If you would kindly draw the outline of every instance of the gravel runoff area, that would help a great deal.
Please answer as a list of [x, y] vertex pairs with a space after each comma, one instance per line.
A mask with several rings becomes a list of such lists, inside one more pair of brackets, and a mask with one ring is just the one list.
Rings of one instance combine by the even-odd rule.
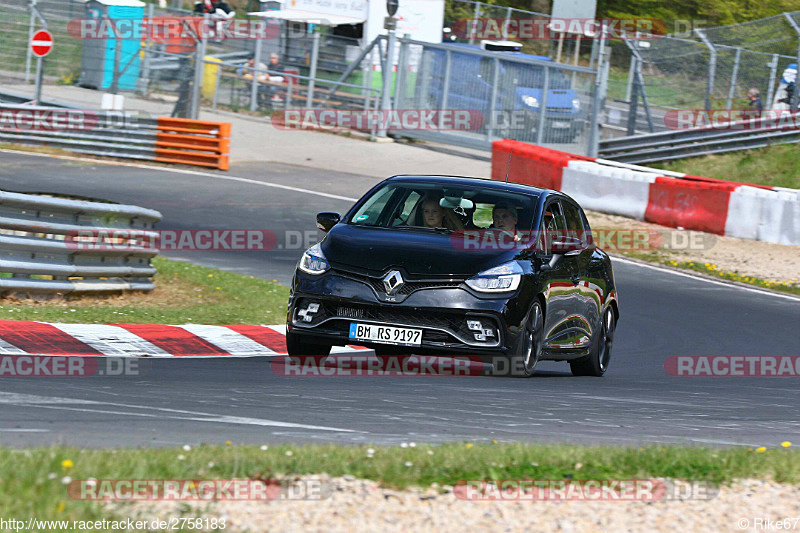
[[[741, 480], [727, 486], [720, 486], [715, 497], [708, 499], [675, 499], [652, 502], [630, 501], [488, 501], [474, 502], [457, 499], [448, 487], [431, 486], [427, 489], [395, 490], [387, 489], [372, 481], [356, 479], [350, 476], [331, 478], [323, 474], [312, 476], [298, 476], [294, 482], [316, 481], [330, 484], [331, 497], [313, 501], [230, 501], [198, 504], [182, 502], [153, 502], [130, 504], [107, 504], [120, 516], [143, 519], [189, 516], [226, 519], [225, 532], [270, 532], [318, 531], [323, 532], [382, 531], [391, 532], [538, 531], [589, 532], [623, 531], [638, 532], [662, 531], [672, 533], [676, 531], [757, 531], [781, 529], [800, 532], [800, 486], [756, 480]], [[768, 527], [766, 520], [785, 520], [784, 525]]]

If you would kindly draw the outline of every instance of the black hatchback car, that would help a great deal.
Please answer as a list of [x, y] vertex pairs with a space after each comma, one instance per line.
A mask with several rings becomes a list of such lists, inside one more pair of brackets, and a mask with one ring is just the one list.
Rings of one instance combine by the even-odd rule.
[[288, 307], [286, 340], [289, 355], [327, 355], [333, 345], [353, 344], [371, 347], [380, 355], [410, 353], [449, 356], [478, 356], [519, 376], [533, 376], [538, 360], [567, 360], [574, 375], [602, 376], [608, 366], [619, 308], [610, 257], [594, 245], [586, 215], [577, 203], [561, 192], [483, 179], [434, 176], [395, 176], [377, 184], [342, 217], [335, 213], [319, 213], [316, 224], [328, 235], [302, 255], [293, 279]]

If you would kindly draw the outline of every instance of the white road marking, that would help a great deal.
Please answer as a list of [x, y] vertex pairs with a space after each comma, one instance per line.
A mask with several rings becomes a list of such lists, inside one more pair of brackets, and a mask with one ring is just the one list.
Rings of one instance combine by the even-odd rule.
[[714, 280], [669, 268], [656, 265], [646, 264], [637, 261], [633, 261], [614, 255], [612, 258], [613, 262], [619, 262], [650, 269], [656, 270], [661, 272], [689, 278], [696, 280], [731, 288], [757, 293], [766, 296], [771, 296], [791, 300], [796, 303], [800, 303], [800, 298], [786, 294], [781, 294], [773, 291], [763, 290], [756, 288], [746, 287], [741, 285]]
[[178, 326], [216, 346], [222, 350], [234, 355], [245, 354], [262, 355], [274, 355], [276, 352], [235, 331], [223, 326], [192, 324]]
[[[0, 404], [10, 404], [14, 405], [101, 414], [113, 414], [123, 416], [128, 416], [195, 421], [209, 423], [219, 423], [243, 425], [265, 426], [354, 433], [364, 433], [360, 431], [333, 427], [309, 425], [256, 418], [224, 415], [150, 406], [55, 397], [0, 392]], [[74, 407], [68, 407], [69, 404], [86, 405], [97, 405], [99, 409]], [[124, 408], [119, 411], [103, 409], [103, 408]], [[156, 411], [158, 413], [136, 412], [142, 410]]]
[[91, 324], [75, 324], [53, 323], [51, 325], [102, 353], [111, 356], [169, 355], [169, 353], [146, 340], [120, 327], [107, 325]]

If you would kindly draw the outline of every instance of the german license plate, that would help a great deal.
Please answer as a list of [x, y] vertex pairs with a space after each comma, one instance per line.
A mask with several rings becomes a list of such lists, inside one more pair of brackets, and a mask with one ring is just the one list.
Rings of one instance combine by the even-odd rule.
[[355, 340], [370, 341], [380, 343], [407, 346], [419, 346], [421, 342], [422, 329], [404, 328], [371, 324], [351, 323], [349, 331], [349, 338]]

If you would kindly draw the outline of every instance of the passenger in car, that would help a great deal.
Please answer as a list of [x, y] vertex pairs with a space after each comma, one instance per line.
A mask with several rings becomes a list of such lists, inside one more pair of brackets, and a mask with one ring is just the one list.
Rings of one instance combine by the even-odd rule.
[[464, 225], [455, 214], [452, 210], [441, 206], [440, 201], [442, 197], [429, 193], [424, 196], [418, 209], [422, 219], [417, 225], [422, 225], [433, 228], [438, 227], [444, 227], [452, 230], [463, 229]]
[[513, 234], [515, 242], [520, 240], [517, 229], [518, 217], [516, 208], [509, 203], [499, 202], [493, 206], [492, 215], [493, 223], [491, 227], [497, 229]]

